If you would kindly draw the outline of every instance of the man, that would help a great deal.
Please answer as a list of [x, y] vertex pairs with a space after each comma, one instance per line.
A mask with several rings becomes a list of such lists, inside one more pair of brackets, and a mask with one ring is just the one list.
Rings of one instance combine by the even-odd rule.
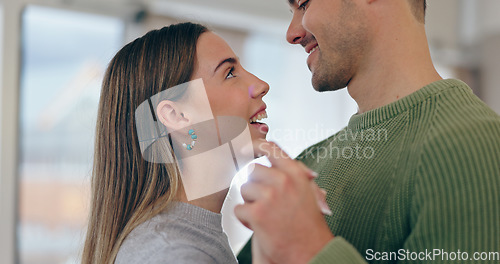
[[[312, 84], [317, 91], [330, 91], [346, 87], [359, 106], [359, 112], [351, 118], [347, 127], [335, 135], [307, 149], [294, 162], [272, 143], [255, 143], [259, 152], [269, 157], [273, 167], [256, 166], [242, 190], [245, 203], [235, 208], [236, 215], [245, 225], [254, 230], [251, 247], [248, 243], [239, 256], [240, 263], [250, 263], [252, 256], [255, 263], [363, 263], [370, 262], [393, 263], [411, 260], [421, 263], [434, 262], [498, 263], [500, 247], [500, 117], [477, 98], [467, 85], [457, 80], [441, 80], [432, 63], [425, 33], [424, 21], [426, 2], [422, 0], [290, 0], [293, 16], [287, 34], [288, 43], [302, 45], [309, 54], [307, 64], [312, 73]], [[328, 193], [326, 199], [333, 214], [323, 218], [315, 201], [315, 194], [310, 185], [311, 174], [303, 164], [320, 174], [314, 181]]]

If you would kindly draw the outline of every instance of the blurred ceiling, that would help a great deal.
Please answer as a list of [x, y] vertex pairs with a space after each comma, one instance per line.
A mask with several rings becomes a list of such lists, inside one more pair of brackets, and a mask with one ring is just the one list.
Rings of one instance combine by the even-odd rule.
[[176, 18], [188, 18], [192, 20], [203, 22], [214, 25], [225, 27], [238, 29], [268, 32], [281, 32], [286, 28], [291, 16], [287, 0], [190, 0], [150, 0], [145, 2], [147, 11], [154, 14], [163, 15]]
[[[137, 14], [150, 14], [182, 20], [186, 19], [220, 27], [245, 31], [274, 33], [283, 35], [286, 31], [291, 16], [287, 0], [44, 0], [49, 2], [53, 1], [69, 5], [91, 8], [106, 13], [111, 13], [134, 17]], [[427, 0], [428, 6], [426, 20], [427, 33], [429, 42], [434, 55], [447, 64], [456, 65], [473, 63], [475, 48], [483, 40], [496, 35], [500, 35], [500, 17], [498, 13], [500, 6], [500, 0]], [[7, 1], [27, 1], [25, 0], [3, 0]]]
[[189, 6], [189, 8], [196, 12], [209, 12], [215, 9], [223, 11], [226, 13], [237, 12], [235, 13], [245, 14], [257, 17], [269, 18], [287, 20], [290, 18], [290, 14], [287, 0], [158, 0], [156, 1], [147, 1], [151, 3], [161, 3], [168, 7], [169, 6], [176, 7], [181, 5], [185, 6]]

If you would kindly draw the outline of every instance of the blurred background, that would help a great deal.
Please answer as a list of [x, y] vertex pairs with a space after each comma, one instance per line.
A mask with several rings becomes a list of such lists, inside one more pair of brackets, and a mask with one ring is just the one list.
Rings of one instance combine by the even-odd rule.
[[[239, 56], [245, 68], [270, 84], [271, 90], [264, 99], [268, 106], [269, 139], [277, 142], [294, 157], [304, 148], [329, 136], [345, 126], [358, 107], [345, 90], [320, 94], [314, 91], [310, 83], [310, 74], [305, 63], [307, 53], [300, 47], [294, 47], [286, 43], [285, 34], [291, 14], [285, 0], [19, 0], [0, 0], [1, 75], [0, 110], [0, 263], [44, 264], [49, 263], [79, 263], [87, 216], [95, 121], [101, 81], [108, 62], [123, 45], [148, 31], [173, 23], [189, 20], [206, 24], [225, 39]], [[468, 83], [477, 95], [500, 114], [500, 34], [500, 0], [428, 0], [427, 29], [431, 52], [438, 71], [445, 78], [458, 78]], [[235, 178], [224, 211], [224, 226], [234, 251], [238, 251], [252, 233], [237, 222], [232, 214], [232, 207], [241, 200], [237, 188], [246, 180], [244, 171]]]

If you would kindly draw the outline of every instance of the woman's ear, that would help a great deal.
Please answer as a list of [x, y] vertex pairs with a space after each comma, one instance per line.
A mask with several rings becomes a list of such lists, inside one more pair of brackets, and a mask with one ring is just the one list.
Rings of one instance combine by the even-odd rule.
[[159, 122], [160, 122], [169, 129], [177, 130], [188, 126], [192, 123], [189, 118], [185, 113], [183, 113], [179, 105], [175, 102], [167, 100], [162, 100], [158, 105], [156, 110], [156, 114]]

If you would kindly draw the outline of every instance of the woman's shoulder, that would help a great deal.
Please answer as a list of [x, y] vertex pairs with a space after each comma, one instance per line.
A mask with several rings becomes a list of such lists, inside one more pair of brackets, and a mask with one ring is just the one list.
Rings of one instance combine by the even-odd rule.
[[203, 263], [212, 263], [205, 261], [212, 259], [194, 246], [191, 241], [180, 233], [181, 228], [179, 219], [173, 219], [165, 218], [165, 214], [159, 214], [138, 226], [129, 234], [122, 244], [118, 253], [115, 263], [170, 263], [169, 260], [177, 262], [181, 259], [191, 256], [200, 260], [205, 260]]
[[116, 264], [131, 264], [140, 263], [149, 264], [172, 263], [180, 264], [197, 263], [219, 263], [217, 260], [206, 252], [190, 244], [168, 243], [162, 243], [158, 244], [150, 243], [132, 246], [124, 243], [120, 249], [120, 250], [115, 261]]
[[159, 214], [136, 227], [130, 232], [120, 247], [115, 263], [143, 263], [144, 259], [151, 255], [155, 254], [157, 252], [164, 252], [168, 245], [161, 235], [157, 231], [157, 227], [159, 223]]
[[172, 211], [159, 214], [138, 226], [127, 236], [119, 250], [116, 263], [220, 263], [217, 259], [222, 256], [226, 256], [230, 258], [234, 257], [224, 233], [208, 229], [192, 221], [187, 221]]

